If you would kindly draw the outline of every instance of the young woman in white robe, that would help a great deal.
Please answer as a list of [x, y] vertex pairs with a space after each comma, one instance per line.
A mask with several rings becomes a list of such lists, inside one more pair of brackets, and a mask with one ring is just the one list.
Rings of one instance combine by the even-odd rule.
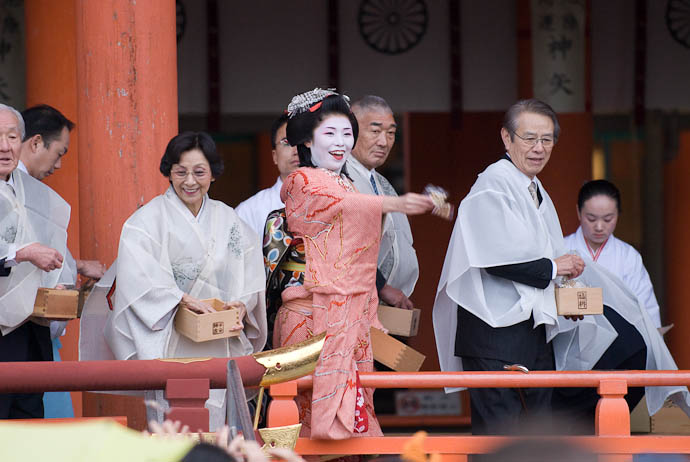
[[[171, 185], [164, 194], [153, 199], [134, 213], [124, 224], [119, 245], [117, 261], [100, 282], [100, 296], [94, 294], [87, 304], [82, 322], [81, 359], [143, 359], [197, 357], [224, 357], [241, 356], [261, 351], [266, 340], [265, 279], [262, 254], [257, 236], [237, 215], [233, 209], [222, 202], [210, 199], [207, 194], [211, 182], [222, 173], [223, 163], [209, 134], [187, 132], [174, 137], [170, 142], [161, 161], [160, 171], [170, 179]], [[178, 308], [185, 307], [197, 313], [212, 312], [212, 308], [201, 299], [216, 298], [243, 310], [243, 327], [239, 336], [196, 343], [181, 335], [174, 329], [174, 318]], [[225, 421], [225, 390], [212, 390], [207, 406], [210, 411], [212, 429]], [[105, 288], [113, 286], [110, 311], [103, 307]], [[105, 320], [104, 334], [107, 347], [96, 337]], [[156, 392], [156, 399], [164, 406], [161, 392]]]
[[620, 212], [620, 194], [616, 186], [605, 180], [594, 180], [586, 183], [580, 190], [578, 197], [577, 211], [580, 225], [575, 233], [565, 237], [565, 243], [568, 248], [576, 251], [586, 261], [594, 261], [619, 277], [637, 297], [643, 305], [657, 328], [661, 326], [659, 307], [649, 275], [637, 250], [614, 236], [618, 216]]

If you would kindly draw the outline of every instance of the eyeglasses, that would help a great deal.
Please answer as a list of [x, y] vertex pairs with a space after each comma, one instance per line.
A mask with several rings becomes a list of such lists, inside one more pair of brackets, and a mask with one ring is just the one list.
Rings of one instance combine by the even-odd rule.
[[547, 138], [539, 138], [532, 136], [523, 137], [515, 132], [512, 133], [519, 138], [527, 145], [532, 147], [536, 146], [540, 141], [545, 149], [551, 147], [554, 145], [554, 140], [551, 138], [545, 137]]
[[186, 179], [190, 173], [197, 179], [203, 179], [209, 175], [209, 171], [202, 169], [190, 171], [180, 169], [171, 171], [172, 175], [179, 179]]

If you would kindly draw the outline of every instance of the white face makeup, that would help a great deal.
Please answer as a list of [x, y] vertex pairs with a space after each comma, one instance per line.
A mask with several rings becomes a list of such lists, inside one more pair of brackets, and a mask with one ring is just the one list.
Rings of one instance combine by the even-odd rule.
[[312, 161], [317, 167], [325, 168], [335, 172], [340, 172], [345, 162], [350, 155], [354, 144], [354, 138], [352, 126], [350, 120], [344, 115], [335, 115], [327, 116], [315, 129], [313, 135], [313, 141], [304, 144], [311, 149]]

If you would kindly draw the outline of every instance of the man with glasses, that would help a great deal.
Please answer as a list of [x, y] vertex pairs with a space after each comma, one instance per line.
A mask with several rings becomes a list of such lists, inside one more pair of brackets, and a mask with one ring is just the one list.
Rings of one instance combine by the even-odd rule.
[[284, 204], [280, 199], [280, 192], [285, 178], [300, 166], [296, 147], [290, 146], [286, 137], [287, 113], [274, 120], [271, 130], [272, 158], [279, 171], [279, 176], [272, 187], [262, 190], [239, 204], [235, 209], [241, 219], [247, 223], [260, 237], [260, 242], [263, 242], [265, 224], [267, 216], [271, 211], [284, 208]]
[[[444, 264], [433, 312], [436, 340], [442, 371], [500, 371], [518, 364], [530, 370], [551, 370], [555, 368], [554, 353], [550, 340], [557, 332], [557, 323], [553, 281], [557, 276], [578, 277], [584, 269], [584, 262], [579, 256], [564, 254], [561, 228], [553, 203], [537, 177], [548, 162], [560, 131], [555, 111], [545, 103], [532, 99], [517, 102], [506, 112], [501, 134], [506, 151], [504, 156], [481, 173], [469, 193], [461, 203]], [[474, 434], [491, 434], [516, 432], [524, 415], [537, 416], [550, 415], [552, 389], [498, 389], [474, 388], [470, 390], [472, 414], [472, 430]]]

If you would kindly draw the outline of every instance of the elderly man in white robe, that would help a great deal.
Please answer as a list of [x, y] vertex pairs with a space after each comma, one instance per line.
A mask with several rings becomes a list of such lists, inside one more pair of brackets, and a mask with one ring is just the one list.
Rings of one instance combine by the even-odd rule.
[[245, 221], [258, 236], [262, 245], [266, 220], [270, 212], [284, 208], [284, 204], [280, 198], [280, 192], [285, 178], [299, 167], [299, 159], [297, 153], [297, 148], [289, 144], [286, 136], [287, 114], [283, 114], [272, 123], [271, 132], [272, 159], [279, 171], [279, 175], [275, 183], [272, 187], [262, 190], [239, 204], [235, 209], [240, 218]]
[[[608, 354], [615, 356], [617, 337], [625, 338], [633, 330], [646, 344], [646, 369], [676, 369], [675, 364], [647, 312], [624, 284], [594, 263], [586, 267], [579, 256], [566, 254], [561, 228], [553, 203], [537, 177], [548, 161], [560, 130], [556, 114], [549, 106], [539, 100], [523, 100], [512, 106], [506, 113], [501, 134], [506, 150], [506, 156], [483, 171], [458, 209], [458, 215], [445, 260], [433, 312], [434, 325], [441, 368], [445, 371], [472, 370], [499, 370], [516, 363], [533, 370], [589, 370]], [[522, 395], [511, 389], [471, 389], [473, 433], [500, 433], [517, 431], [526, 410], [532, 416], [550, 416], [552, 389], [524, 389]], [[578, 278], [586, 285], [603, 288], [604, 303], [627, 327], [618, 333], [606, 316], [596, 315], [577, 321], [557, 316], [554, 292], [554, 279], [558, 276]], [[690, 410], [687, 389], [683, 387], [647, 387], [648, 411], [655, 413], [669, 394], [686, 411]]]
[[[210, 136], [205, 133], [186, 132], [176, 136], [169, 143], [161, 162], [160, 171], [172, 184], [164, 194], [156, 197], [135, 212], [123, 225], [116, 263], [106, 272], [87, 302], [81, 322], [80, 359], [147, 359], [193, 357], [223, 357], [242, 356], [260, 351], [266, 342], [265, 279], [262, 254], [257, 236], [237, 215], [233, 209], [222, 202], [210, 199], [207, 194], [210, 184], [222, 173], [223, 163]], [[187, 308], [200, 314], [213, 312], [213, 308], [201, 300], [215, 298], [241, 310], [242, 327], [239, 336], [197, 343], [179, 334], [174, 327], [174, 318], [179, 308]], [[210, 412], [211, 428], [217, 428], [225, 422], [225, 390], [212, 390], [206, 405]], [[161, 408], [149, 409], [149, 417], [162, 421]], [[154, 396], [162, 408], [168, 406], [159, 390]]]
[[[17, 169], [21, 141], [25, 133], [24, 122], [20, 113], [10, 106], [0, 105], [0, 361], [52, 361], [50, 332], [45, 321], [31, 317], [38, 287], [56, 287], [62, 272], [70, 210], [69, 205], [50, 188]], [[28, 394], [0, 394], [0, 418], [43, 418], [43, 393]]]
[[[347, 171], [358, 191], [366, 194], [394, 196], [399, 195], [387, 179], [375, 170], [385, 163], [395, 142], [397, 128], [392, 109], [382, 97], [367, 95], [352, 104], [352, 110], [356, 117], [359, 125], [359, 138], [346, 164]], [[414, 289], [419, 273], [417, 257], [414, 249], [411, 229], [406, 215], [399, 213], [388, 213], [384, 218], [378, 261], [377, 285], [379, 298], [384, 302], [392, 306], [410, 309], [414, 306], [409, 299]]]

